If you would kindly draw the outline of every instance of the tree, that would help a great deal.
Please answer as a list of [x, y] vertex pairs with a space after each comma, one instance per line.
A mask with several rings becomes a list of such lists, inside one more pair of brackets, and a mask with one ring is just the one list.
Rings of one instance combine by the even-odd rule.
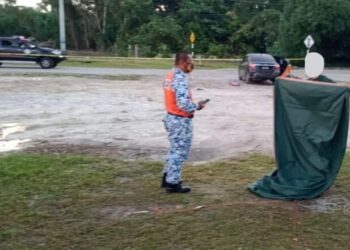
[[[195, 50], [196, 54], [224, 57], [238, 55], [250, 52], [279, 52], [287, 56], [305, 56], [303, 41], [308, 34], [312, 35], [317, 43], [312, 49], [322, 53], [328, 61], [333, 60], [350, 60], [350, 0], [313, 0], [307, 1], [295, 0], [147, 0], [65, 0], [66, 20], [67, 44], [69, 49], [81, 50], [88, 49], [103, 51], [115, 51], [119, 55], [128, 55], [133, 46], [138, 46], [140, 55], [147, 56], [153, 56], [157, 55], [168, 56], [180, 50], [190, 51], [189, 33], [194, 32], [197, 38]], [[14, 5], [15, 0], [2, 0], [4, 4], [0, 5], [0, 31], [2, 35], [11, 35], [15, 34], [35, 37], [39, 40], [58, 40], [58, 0], [43, 0], [41, 7], [43, 11], [39, 11], [27, 8], [19, 8]], [[51, 13], [48, 6], [52, 7]]]
[[19, 8], [15, 6], [9, 5], [0, 6], [0, 34], [4, 36], [21, 35], [29, 37], [33, 37], [38, 40], [45, 41], [50, 39], [52, 40], [56, 40], [58, 31], [58, 26], [57, 21], [52, 13], [40, 12], [35, 10], [31, 8]]
[[152, 16], [155, 12], [154, 6], [152, 0], [138, 1], [140, 0], [123, 0], [117, 13], [117, 25], [118, 27], [116, 36], [115, 51], [120, 55], [128, 56], [128, 49], [129, 45], [135, 45], [140, 42], [139, 35], [140, 30], [142, 25], [150, 22]]
[[231, 20], [231, 25], [234, 26], [234, 32], [231, 34], [230, 39], [232, 46], [232, 50], [233, 54], [244, 54], [248, 52], [257, 52], [264, 53], [275, 49], [279, 30], [279, 24], [281, 16], [281, 9], [283, 8], [284, 0], [252, 0], [248, 1], [244, 0], [237, 0], [233, 7], [232, 17], [236, 17]]
[[307, 35], [311, 34], [316, 42], [312, 49], [322, 54], [326, 59], [326, 61], [339, 60], [350, 60], [350, 2], [346, 0], [336, 0], [332, 1], [322, 0], [312, 0], [308, 1], [296, 0], [287, 1], [283, 12], [284, 17], [280, 27], [280, 36], [279, 40], [282, 48], [287, 56], [304, 56], [306, 49], [303, 42]]
[[[116, 21], [117, 11], [121, 1], [109, 0], [66, 0], [64, 1], [66, 17], [66, 22], [67, 42], [69, 49], [84, 49], [105, 50], [112, 47], [115, 42], [117, 29]], [[52, 10], [58, 19], [58, 0], [44, 0], [41, 8], [47, 8], [47, 6], [52, 6]]]
[[183, 40], [181, 39], [184, 35], [182, 31], [182, 27], [177, 23], [175, 19], [169, 16], [161, 17], [163, 16], [156, 16], [152, 17], [151, 21], [141, 26], [139, 33], [139, 35], [134, 37], [134, 42], [142, 46], [147, 52], [142, 55], [147, 56], [156, 56], [159, 52], [163, 56], [169, 56], [174, 53], [180, 50], [184, 47]]
[[273, 46], [275, 42], [278, 38], [278, 31], [279, 27], [278, 25], [280, 18], [281, 13], [276, 10], [264, 10], [251, 19], [248, 23], [242, 25], [237, 34], [237, 40], [241, 42], [242, 47], [241, 52], [245, 53], [250, 52], [254, 52], [265, 53]]
[[217, 44], [225, 48], [225, 52], [227, 53], [229, 45], [229, 38], [232, 31], [229, 25], [231, 18], [229, 5], [226, 5], [227, 1], [223, 0], [212, 1], [210, 0], [182, 0], [180, 6], [177, 16], [178, 22], [183, 29], [183, 44], [187, 44], [187, 50], [189, 45], [188, 37], [191, 32], [195, 32], [197, 37], [196, 48], [197, 53], [205, 54], [210, 52], [210, 47], [217, 51]]

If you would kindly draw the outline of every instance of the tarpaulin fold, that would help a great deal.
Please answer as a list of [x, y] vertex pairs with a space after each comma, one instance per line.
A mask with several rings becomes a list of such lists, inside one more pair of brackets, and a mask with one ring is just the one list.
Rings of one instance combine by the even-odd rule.
[[274, 109], [275, 151], [277, 170], [248, 186], [251, 191], [263, 197], [267, 198], [288, 200], [299, 199], [311, 199], [317, 197], [329, 188], [335, 180], [345, 153], [347, 141], [349, 116], [349, 89], [345, 87], [331, 86], [311, 83], [285, 78], [279, 78], [275, 80], [274, 93]]

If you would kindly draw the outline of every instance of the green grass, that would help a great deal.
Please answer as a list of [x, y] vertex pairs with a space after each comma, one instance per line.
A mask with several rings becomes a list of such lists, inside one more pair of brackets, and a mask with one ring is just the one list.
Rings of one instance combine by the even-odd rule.
[[142, 76], [140, 75], [105, 75], [85, 74], [77, 74], [57, 73], [44, 72], [26, 73], [17, 73], [19, 72], [13, 73], [7, 73], [9, 72], [2, 73], [1, 71], [0, 76], [4, 76], [25, 77], [41, 77], [39, 76], [46, 77], [76, 77], [80, 78], [97, 79], [102, 79], [120, 81], [125, 81], [140, 80]]
[[[88, 58], [86, 59], [82, 58], [78, 59], [70, 58], [60, 64], [61, 66], [82, 67], [97, 67], [120, 68], [144, 68], [163, 69], [167, 69], [171, 68], [174, 64], [174, 59], [144, 59], [122, 58], [108, 59]], [[232, 68], [237, 68], [237, 63], [230, 62], [225, 60], [194, 60], [195, 67], [201, 69], [209, 69]]]
[[[316, 213], [301, 207], [298, 202], [276, 201], [261, 199], [250, 193], [246, 188], [249, 183], [253, 182], [275, 168], [275, 162], [269, 157], [258, 155], [250, 155], [237, 159], [196, 166], [188, 165], [184, 170], [183, 176], [186, 183], [192, 184], [193, 192], [185, 195], [163, 193], [159, 187], [162, 164], [158, 162], [126, 161], [108, 158], [70, 155], [47, 155], [11, 154], [0, 157], [0, 249], [239, 249], [304, 249], [349, 249], [350, 241], [350, 216], [339, 211], [333, 214]], [[350, 198], [350, 157], [347, 156], [332, 192]]]

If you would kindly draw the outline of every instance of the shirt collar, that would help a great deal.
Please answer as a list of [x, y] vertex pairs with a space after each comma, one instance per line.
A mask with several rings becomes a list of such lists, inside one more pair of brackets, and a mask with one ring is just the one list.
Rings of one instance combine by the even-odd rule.
[[175, 74], [180, 74], [184, 76], [186, 76], [186, 75], [180, 68], [176, 67], [174, 69]]

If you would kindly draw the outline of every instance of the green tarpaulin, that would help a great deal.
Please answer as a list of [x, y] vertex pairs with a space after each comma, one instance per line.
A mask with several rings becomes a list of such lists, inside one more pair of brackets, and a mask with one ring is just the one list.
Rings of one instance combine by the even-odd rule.
[[345, 153], [347, 141], [349, 116], [349, 89], [345, 87], [331, 86], [311, 83], [290, 79], [276, 79], [274, 92], [275, 108], [274, 127], [275, 133], [275, 150], [277, 170], [257, 181], [249, 186], [251, 191], [263, 197], [275, 199], [291, 200], [296, 199], [311, 199], [317, 197], [329, 188], [335, 180]]

